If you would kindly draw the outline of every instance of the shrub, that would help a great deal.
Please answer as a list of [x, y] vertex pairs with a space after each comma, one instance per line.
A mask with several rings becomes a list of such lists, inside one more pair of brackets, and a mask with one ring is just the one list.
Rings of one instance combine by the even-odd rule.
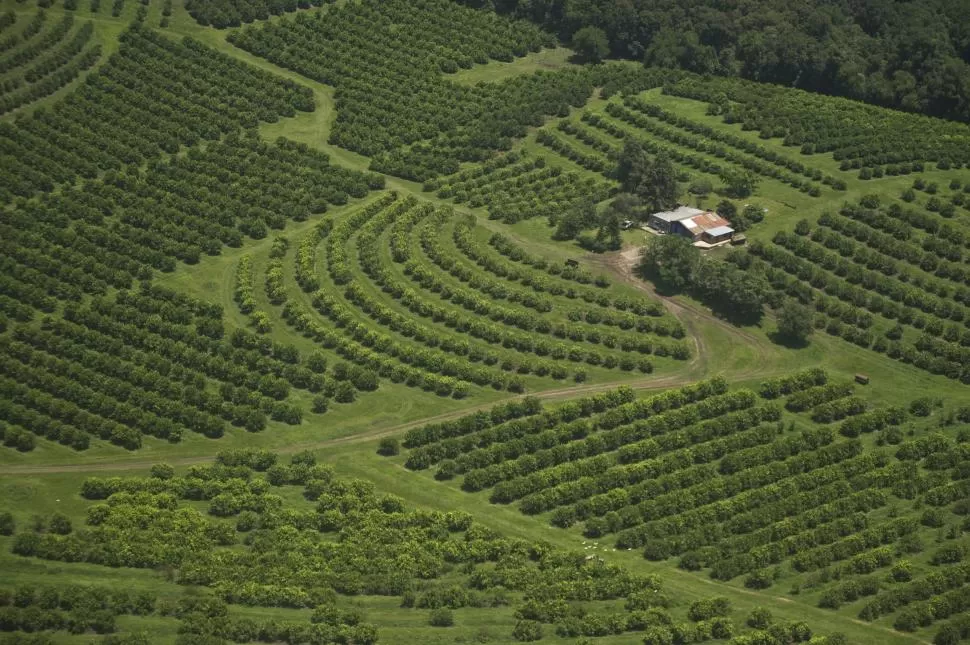
[[757, 607], [748, 616], [745, 623], [750, 627], [756, 629], [765, 629], [772, 623], [773, 617], [770, 611], [761, 607]]
[[377, 453], [383, 456], [395, 456], [400, 454], [400, 444], [399, 440], [393, 437], [385, 437], [381, 439]]
[[731, 605], [729, 600], [724, 597], [715, 597], [707, 599], [698, 600], [691, 603], [688, 610], [688, 618], [693, 621], [708, 620], [716, 616], [727, 616], [731, 610]]
[[170, 464], [164, 463], [152, 465], [150, 472], [150, 477], [163, 480], [171, 480], [174, 476], [174, 469]]
[[434, 627], [449, 627], [454, 625], [454, 619], [452, 610], [446, 607], [441, 607], [431, 611], [429, 620], [429, 624]]
[[900, 560], [890, 569], [890, 575], [893, 581], [898, 582], [907, 582], [911, 580], [913, 576], [913, 567], [911, 562], [907, 560]]
[[342, 381], [337, 385], [334, 399], [340, 403], [353, 403], [356, 397], [356, 391], [352, 383], [348, 381]]
[[539, 622], [532, 620], [519, 620], [516, 624], [513, 630], [513, 636], [517, 641], [528, 642], [537, 641], [543, 638], [542, 626]]
[[921, 397], [911, 401], [909, 408], [910, 413], [918, 417], [926, 417], [930, 415], [934, 406], [934, 399], [931, 397]]
[[14, 534], [16, 525], [12, 513], [8, 512], [2, 512], [0, 515], [0, 535], [9, 536]]
[[63, 514], [59, 513], [52, 514], [49, 524], [49, 530], [53, 533], [61, 535], [66, 535], [72, 532], [72, 524], [70, 518]]
[[772, 575], [766, 570], [762, 569], [751, 573], [745, 578], [744, 583], [745, 587], [752, 589], [765, 589], [771, 587], [773, 583]]
[[447, 481], [452, 479], [458, 474], [458, 467], [455, 461], [450, 459], [446, 459], [441, 462], [435, 475], [435, 479], [442, 481]]

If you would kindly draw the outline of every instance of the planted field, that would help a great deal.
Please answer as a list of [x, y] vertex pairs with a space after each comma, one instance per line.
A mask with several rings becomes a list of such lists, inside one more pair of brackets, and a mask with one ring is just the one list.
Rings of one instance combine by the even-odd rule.
[[[237, 450], [220, 452], [214, 461], [176, 476], [163, 464], [153, 468], [150, 477], [88, 478], [81, 483], [77, 513], [37, 516], [42, 533], [21, 532], [11, 545], [16, 567], [28, 558], [38, 562], [62, 562], [69, 570], [84, 564], [91, 570], [123, 566], [137, 570], [165, 567], [179, 570], [178, 581], [167, 581], [152, 590], [117, 590], [95, 585], [57, 585], [62, 576], [50, 576], [44, 585], [20, 585], [3, 590], [0, 616], [6, 628], [53, 633], [115, 633], [129, 615], [137, 618], [128, 624], [142, 625], [151, 617], [186, 640], [373, 643], [390, 623], [408, 638], [436, 640], [435, 630], [476, 634], [476, 638], [528, 641], [549, 637], [636, 635], [659, 640], [676, 634], [692, 642], [728, 638], [742, 630], [755, 638], [760, 630], [734, 624], [727, 598], [709, 598], [672, 611], [659, 577], [631, 573], [596, 556], [585, 557], [546, 544], [503, 537], [463, 512], [430, 512], [408, 508], [400, 498], [379, 493], [366, 481], [335, 478], [332, 468], [304, 452], [284, 461], [270, 452]], [[774, 628], [810, 636], [805, 622], [778, 622]], [[208, 589], [210, 593], [176, 596], [178, 586]], [[286, 619], [268, 619], [255, 608], [273, 608]]]
[[[873, 408], [849, 383], [831, 382], [824, 371], [815, 369], [762, 383], [757, 390], [729, 390], [724, 380], [711, 380], [643, 399], [623, 389], [550, 407], [533, 399], [408, 431], [404, 464], [410, 470], [434, 469], [435, 480], [454, 482], [467, 493], [485, 491], [492, 504], [515, 504], [525, 515], [539, 515], [554, 526], [580, 531], [589, 540], [604, 540], [622, 550], [638, 549], [651, 561], [673, 559], [681, 570], [706, 572], [715, 581], [741, 580], [748, 589], [767, 589], [780, 584], [824, 608], [852, 607], [863, 621], [890, 620], [895, 629], [907, 632], [930, 627], [965, 611], [967, 574], [963, 561], [970, 548], [967, 538], [967, 433], [912, 436], [914, 422], [928, 414], [927, 401], [916, 400], [907, 408]], [[951, 421], [970, 421], [970, 406], [947, 410]], [[946, 605], [923, 602], [945, 591]]]
[[372, 169], [418, 181], [457, 171], [461, 162], [486, 160], [494, 151], [509, 149], [514, 138], [525, 136], [530, 126], [541, 125], [544, 115], [566, 116], [570, 107], [582, 106], [598, 86], [655, 87], [666, 75], [623, 65], [607, 65], [590, 68], [572, 67], [470, 86], [455, 83], [445, 75], [493, 60], [508, 61], [553, 45], [555, 41], [526, 22], [507, 22], [488, 12], [480, 12], [443, 0], [429, 0], [421, 2], [371, 2], [333, 7], [324, 12], [286, 17], [271, 24], [234, 31], [229, 39], [236, 46], [310, 78], [335, 87], [336, 118], [330, 136], [330, 143], [373, 157]]
[[[799, 223], [794, 233], [778, 232], [769, 243], [755, 242], [747, 253], [731, 256], [740, 266], [764, 274], [774, 288], [813, 306], [816, 311], [815, 326], [858, 345], [964, 383], [970, 382], [970, 334], [967, 303], [970, 296], [966, 281], [970, 264], [966, 264], [962, 229], [952, 227], [942, 216], [897, 204], [882, 208], [880, 198], [870, 195], [857, 204], [845, 204], [838, 213], [824, 213], [813, 228], [807, 221]], [[938, 231], [942, 228], [952, 233], [944, 236], [928, 235], [919, 225]]]
[[524, 281], [487, 261], [492, 254], [470, 221], [463, 221], [450, 210], [391, 194], [337, 223], [314, 230], [300, 246], [295, 279], [310, 296], [287, 299], [281, 315], [295, 329], [360, 366], [375, 370], [381, 377], [455, 397], [467, 397], [475, 386], [518, 392], [526, 390], [528, 378], [581, 381], [614, 378], [624, 373], [652, 373], [655, 364], [688, 359], [691, 353], [682, 327], [665, 315], [660, 304], [611, 293], [609, 286], [582, 286], [561, 278]]
[[[285, 403], [290, 386], [333, 395], [338, 383], [325, 377], [326, 361], [303, 364], [295, 348], [258, 338], [248, 331], [226, 331], [221, 307], [186, 298], [169, 290], [153, 290], [149, 281], [156, 271], [173, 272], [177, 261], [196, 263], [202, 254], [217, 255], [225, 245], [238, 248], [246, 237], [261, 238], [286, 224], [282, 211], [298, 222], [380, 185], [379, 178], [331, 166], [325, 156], [284, 140], [272, 146], [256, 140], [232, 137], [176, 161], [155, 165], [147, 175], [118, 175], [30, 206], [8, 211], [3, 223], [5, 276], [2, 302], [5, 316], [24, 322], [32, 321], [34, 308], [63, 317], [44, 321], [40, 330], [33, 325], [15, 325], [3, 340], [5, 401], [2, 419], [12, 425], [9, 436], [26, 431], [83, 450], [95, 437], [131, 449], [141, 446], [143, 434], [178, 443], [184, 429], [219, 438], [230, 424], [255, 432], [264, 428], [268, 417], [288, 423], [300, 423], [301, 410]], [[297, 166], [304, 175], [298, 181], [290, 171]], [[32, 447], [33, 441], [24, 440], [19, 449]]]
[[312, 7], [319, 7], [326, 4], [332, 4], [335, 0], [320, 0], [304, 1], [291, 0], [281, 1], [275, 0], [268, 2], [261, 0], [256, 1], [222, 0], [217, 2], [207, 1], [191, 0], [184, 5], [190, 15], [201, 25], [210, 25], [215, 28], [238, 27], [242, 23], [250, 23], [256, 20], [265, 20], [272, 16], [278, 15]]
[[[347, 2], [3, 0], [0, 5], [0, 602], [0, 643], [202, 643], [573, 643], [957, 643], [969, 637], [970, 363], [970, 208], [966, 126], [772, 86], [624, 61], [592, 63], [597, 43], [559, 37], [473, 2], [445, 0]], [[714, 211], [747, 238], [746, 244], [707, 250], [641, 229], [650, 215], [685, 203]]]
[[438, 197], [474, 207], [487, 206], [491, 218], [511, 223], [538, 216], [548, 217], [586, 201], [601, 202], [616, 192], [609, 181], [584, 176], [576, 171], [565, 171], [560, 167], [547, 165], [544, 157], [528, 158], [516, 152], [510, 152], [477, 166], [450, 176], [425, 182], [425, 190], [435, 190]]
[[23, 30], [8, 37], [0, 43], [0, 49], [4, 52], [0, 62], [0, 85], [3, 91], [3, 97], [0, 101], [0, 113], [8, 112], [52, 93], [69, 83], [95, 64], [101, 58], [101, 46], [92, 42], [95, 24], [89, 20], [77, 26], [73, 15], [67, 14], [54, 25], [45, 30], [46, 16], [43, 10], [39, 10]]
[[[423, 189], [472, 208], [486, 207], [489, 217], [509, 224], [540, 216], [554, 223], [560, 215], [590, 204], [602, 204], [622, 192], [616, 177], [624, 146], [634, 143], [651, 155], [663, 155], [669, 160], [681, 183], [680, 199], [703, 206], [707, 200], [732, 197], [755, 200], [758, 207], [785, 214], [805, 209], [817, 210], [846, 191], [848, 176], [840, 171], [825, 170], [802, 161], [796, 151], [781, 151], [722, 128], [682, 116], [662, 105], [656, 90], [637, 95], [621, 93], [661, 84], [663, 79], [627, 79], [615, 81], [603, 97], [538, 129], [525, 146], [450, 175], [424, 181]], [[758, 221], [736, 212], [731, 223], [741, 231]]]
[[2, 155], [19, 159], [0, 180], [0, 197], [4, 201], [50, 191], [60, 184], [95, 177], [98, 173], [157, 158], [161, 153], [176, 153], [180, 146], [211, 141], [243, 127], [254, 127], [260, 120], [273, 121], [284, 115], [293, 115], [297, 109], [310, 110], [314, 105], [308, 91], [255, 69], [247, 67], [191, 39], [177, 43], [150, 30], [137, 27], [125, 32], [120, 50], [94, 75], [88, 77], [79, 89], [49, 111], [29, 117], [16, 126], [4, 122], [0, 135]]
[[831, 153], [836, 161], [842, 162], [844, 170], [860, 168], [860, 177], [905, 174], [913, 169], [913, 165], [928, 162], [943, 163], [944, 168], [959, 167], [970, 161], [966, 144], [970, 131], [965, 124], [902, 113], [853, 101], [736, 80], [726, 81], [715, 79], [684, 79], [668, 87], [671, 94], [709, 103], [709, 113], [721, 115], [725, 122], [741, 124], [745, 130], [758, 130], [763, 138], [784, 138], [787, 145], [799, 146], [804, 154]]

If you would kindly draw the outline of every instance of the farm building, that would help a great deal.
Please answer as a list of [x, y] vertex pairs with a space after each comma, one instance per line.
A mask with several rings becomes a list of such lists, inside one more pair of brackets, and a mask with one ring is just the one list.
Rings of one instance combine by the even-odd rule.
[[680, 235], [689, 239], [696, 245], [707, 247], [713, 246], [731, 241], [735, 234], [734, 229], [730, 227], [730, 222], [716, 213], [686, 206], [681, 206], [671, 211], [653, 213], [648, 220], [648, 226], [661, 233]]
[[731, 241], [734, 235], [734, 230], [728, 226], [719, 226], [703, 232], [701, 237], [703, 241], [713, 245]]
[[713, 212], [700, 212], [702, 213], [672, 223], [670, 232], [689, 238], [694, 242], [704, 242], [708, 244], [716, 244], [730, 240], [734, 233], [727, 220]]
[[705, 213], [702, 210], [686, 206], [680, 206], [671, 211], [661, 212], [652, 214], [649, 219], [647, 225], [661, 233], [671, 233], [673, 225], [677, 222]]

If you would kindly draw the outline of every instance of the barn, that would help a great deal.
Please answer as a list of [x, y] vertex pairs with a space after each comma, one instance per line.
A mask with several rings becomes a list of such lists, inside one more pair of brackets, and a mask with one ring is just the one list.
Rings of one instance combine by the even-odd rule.
[[683, 220], [703, 214], [702, 210], [686, 206], [678, 206], [675, 210], [653, 213], [648, 220], [647, 225], [657, 231], [663, 233], [671, 233], [675, 224]]

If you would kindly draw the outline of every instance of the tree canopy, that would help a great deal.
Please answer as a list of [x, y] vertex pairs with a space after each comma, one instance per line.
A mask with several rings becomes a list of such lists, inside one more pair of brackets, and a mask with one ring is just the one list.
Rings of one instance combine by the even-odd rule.
[[572, 38], [572, 43], [573, 47], [584, 60], [591, 62], [599, 62], [609, 54], [609, 41], [605, 32], [597, 27], [589, 26], [578, 29]]
[[650, 157], [638, 141], [627, 138], [619, 158], [616, 175], [624, 191], [634, 195], [652, 212], [667, 210], [675, 207], [680, 190], [678, 184], [675, 170], [668, 157], [662, 154]]
[[[567, 38], [588, 27], [600, 28], [607, 37], [611, 56], [644, 61], [648, 65], [685, 69], [699, 73], [737, 76], [864, 100], [869, 102], [964, 121], [970, 119], [970, 7], [964, 0], [866, 0], [813, 0], [797, 3], [780, 0], [764, 0], [752, 3], [725, 3], [714, 0], [629, 0], [623, 3], [594, 0], [493, 0], [495, 10], [531, 20]], [[463, 0], [467, 5], [484, 6], [483, 0]]]
[[731, 264], [719, 261], [704, 255], [685, 238], [675, 235], [665, 235], [652, 238], [645, 250], [639, 269], [643, 275], [657, 281], [660, 285], [673, 291], [686, 291], [703, 301], [716, 312], [730, 320], [747, 323], [758, 321], [762, 315], [768, 292], [768, 288], [762, 276], [755, 273], [742, 270]]
[[782, 307], [778, 313], [777, 324], [778, 334], [782, 341], [795, 345], [804, 345], [813, 331], [813, 313], [808, 307], [790, 298]]

